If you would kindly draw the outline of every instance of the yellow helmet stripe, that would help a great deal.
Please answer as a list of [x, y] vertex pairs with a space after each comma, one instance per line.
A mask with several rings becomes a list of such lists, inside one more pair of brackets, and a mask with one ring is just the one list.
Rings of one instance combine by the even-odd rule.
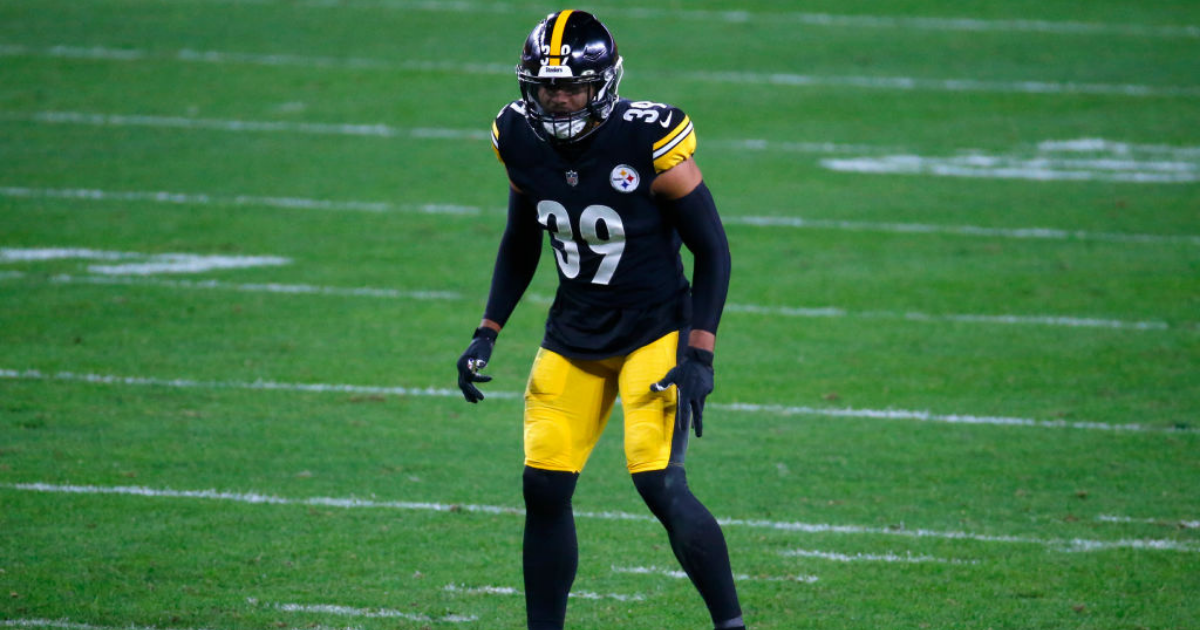
[[562, 46], [563, 35], [568, 21], [574, 10], [565, 10], [559, 13], [555, 21], [550, 43], [549, 58], [549, 65], [553, 66], [557, 66], [561, 65], [563, 55], [561, 50]]

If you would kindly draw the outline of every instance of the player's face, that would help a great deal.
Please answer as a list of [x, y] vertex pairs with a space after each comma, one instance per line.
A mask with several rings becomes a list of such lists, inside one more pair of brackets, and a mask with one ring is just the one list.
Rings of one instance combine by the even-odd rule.
[[552, 86], [540, 86], [538, 92], [538, 98], [543, 108], [548, 112], [554, 114], [566, 114], [582, 110], [586, 107], [590, 94], [590, 87], [585, 84], [561, 84]]

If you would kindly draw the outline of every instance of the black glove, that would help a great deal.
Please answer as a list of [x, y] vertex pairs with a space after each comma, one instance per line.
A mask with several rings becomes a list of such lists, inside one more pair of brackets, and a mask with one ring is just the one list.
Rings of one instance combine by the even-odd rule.
[[694, 427], [697, 438], [702, 436], [702, 414], [706, 396], [714, 390], [713, 353], [699, 348], [688, 346], [678, 364], [670, 370], [660, 382], [651, 385], [651, 391], [660, 392], [666, 390], [672, 383], [678, 387], [677, 430], [688, 431], [689, 417], [694, 414]]
[[492, 376], [478, 374], [488, 363], [498, 334], [496, 330], [482, 325], [475, 331], [471, 342], [457, 362], [458, 378], [458, 384], [467, 402], [474, 403], [484, 399], [484, 395], [474, 384], [492, 381]]

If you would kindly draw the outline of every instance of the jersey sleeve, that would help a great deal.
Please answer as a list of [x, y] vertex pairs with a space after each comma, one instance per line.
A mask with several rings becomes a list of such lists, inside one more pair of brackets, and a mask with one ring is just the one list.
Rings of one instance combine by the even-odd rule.
[[677, 108], [671, 108], [665, 124], [666, 132], [653, 145], [653, 164], [656, 173], [661, 173], [688, 159], [695, 153], [697, 142], [694, 128], [689, 116]]
[[504, 146], [503, 142], [511, 132], [513, 121], [518, 119], [523, 123], [524, 111], [522, 101], [514, 101], [500, 110], [492, 123], [491, 132], [492, 147], [497, 158], [502, 164], [506, 164], [504, 157]]
[[491, 131], [492, 146], [497, 159], [499, 161], [503, 164], [504, 162], [503, 158], [500, 152], [500, 143], [499, 138], [500, 134], [498, 125], [496, 120], [493, 120]]

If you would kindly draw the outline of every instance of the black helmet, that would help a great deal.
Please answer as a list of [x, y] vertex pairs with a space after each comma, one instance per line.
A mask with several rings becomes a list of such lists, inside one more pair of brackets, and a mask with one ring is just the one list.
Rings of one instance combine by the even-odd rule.
[[[540, 137], [555, 142], [575, 142], [589, 135], [607, 119], [618, 99], [617, 90], [622, 74], [622, 63], [615, 41], [606, 27], [590, 13], [574, 10], [566, 10], [550, 15], [536, 26], [527, 38], [516, 71], [528, 121]], [[588, 102], [584, 108], [570, 113], [552, 113], [544, 110], [538, 92], [544, 87], [583, 86], [588, 89]]]

